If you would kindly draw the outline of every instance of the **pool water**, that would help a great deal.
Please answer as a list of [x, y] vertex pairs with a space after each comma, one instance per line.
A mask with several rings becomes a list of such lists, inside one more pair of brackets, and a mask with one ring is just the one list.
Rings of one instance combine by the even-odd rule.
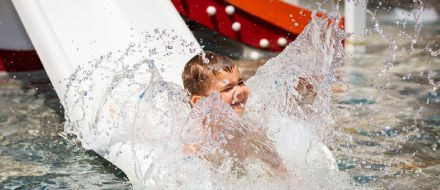
[[75, 189], [109, 189], [113, 188], [122, 189], [129, 189], [130, 185], [124, 178], [124, 174], [109, 163], [95, 154], [67, 145], [66, 141], [59, 135], [63, 128], [62, 108], [60, 108], [59, 101], [44, 75], [37, 74], [44, 77], [37, 82], [30, 82], [25, 78], [21, 80], [15, 80], [7, 76], [2, 76], [0, 80], [0, 169], [0, 189], [56, 189], [60, 188]]
[[[333, 114], [335, 119], [333, 126], [336, 131], [340, 131], [339, 140], [332, 142], [333, 152], [336, 157], [339, 169], [348, 172], [357, 184], [382, 189], [437, 189], [440, 185], [440, 91], [438, 87], [440, 79], [440, 59], [425, 49], [426, 42], [438, 45], [440, 40], [438, 35], [440, 30], [439, 23], [425, 26], [420, 34], [424, 41], [417, 47], [418, 51], [400, 55], [385, 76], [377, 75], [384, 67], [384, 61], [388, 54], [386, 44], [381, 44], [378, 36], [372, 36], [368, 39], [365, 53], [353, 55], [338, 72], [341, 79], [335, 86], [334, 103], [337, 108]], [[410, 49], [410, 41], [402, 41], [400, 46]], [[399, 33], [391, 28], [389, 33]]]
[[[428, 73], [434, 82], [440, 81], [440, 59], [424, 51], [418, 51], [399, 56], [393, 67], [383, 77], [376, 74], [383, 68], [388, 46], [379, 36], [371, 35], [367, 40], [366, 53], [351, 55], [337, 73], [340, 80], [333, 86], [334, 96], [334, 123], [330, 126], [334, 140], [326, 142], [336, 157], [339, 170], [346, 172], [352, 177], [353, 183], [359, 187], [371, 187], [379, 189], [434, 189], [440, 186], [440, 97], [431, 93], [434, 87], [428, 80]], [[130, 185], [123, 173], [108, 162], [92, 152], [82, 150], [67, 143], [59, 134], [64, 129], [63, 109], [44, 73], [39, 75], [42, 79], [30, 80], [31, 76], [14, 77], [13, 75], [0, 77], [0, 189], [53, 189], [57, 188], [80, 189], [129, 189]], [[439, 45], [439, 24], [423, 27], [421, 35], [426, 42]], [[247, 77], [251, 76], [262, 62], [241, 61], [238, 66]], [[409, 42], [403, 42], [405, 47], [411, 46]]]

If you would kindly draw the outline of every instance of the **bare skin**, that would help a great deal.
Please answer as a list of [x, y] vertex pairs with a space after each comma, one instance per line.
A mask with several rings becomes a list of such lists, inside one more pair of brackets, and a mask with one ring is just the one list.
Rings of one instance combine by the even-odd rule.
[[298, 81], [298, 85], [295, 88], [295, 89], [302, 97], [303, 98], [302, 103], [305, 104], [311, 104], [313, 103], [315, 99], [317, 94], [314, 89], [314, 86], [309, 82], [310, 78], [308, 78], [300, 76]]

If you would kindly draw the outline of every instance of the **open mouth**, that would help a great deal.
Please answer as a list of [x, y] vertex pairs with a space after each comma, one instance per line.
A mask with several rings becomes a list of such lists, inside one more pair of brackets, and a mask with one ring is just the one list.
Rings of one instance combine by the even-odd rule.
[[233, 101], [231, 105], [234, 106], [239, 106], [244, 107], [244, 106], [246, 102], [242, 100], [237, 100], [239, 101]]

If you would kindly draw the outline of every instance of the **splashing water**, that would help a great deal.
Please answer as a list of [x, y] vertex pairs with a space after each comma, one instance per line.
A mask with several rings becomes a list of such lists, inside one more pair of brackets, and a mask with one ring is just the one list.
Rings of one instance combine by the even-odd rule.
[[[335, 114], [341, 127], [345, 112], [332, 106], [331, 86], [335, 81], [335, 69], [343, 63], [344, 51], [340, 41], [347, 35], [337, 28], [338, 18], [337, 13], [327, 13], [318, 2], [319, 11], [329, 14], [328, 19], [314, 18], [301, 35], [280, 54], [266, 63], [247, 83], [251, 91], [244, 116], [239, 116], [215, 93], [203, 99], [192, 108], [189, 103], [189, 96], [180, 86], [163, 81], [161, 74], [160, 59], [175, 53], [191, 54], [198, 50], [190, 44], [186, 44], [171, 32], [159, 29], [151, 33], [146, 33], [146, 42], [132, 45], [125, 51], [110, 54], [93, 61], [90, 68], [79, 68], [70, 80], [69, 92], [64, 103], [67, 112], [80, 112], [79, 117], [67, 118], [65, 133], [74, 142], [79, 142], [84, 148], [93, 150], [124, 170], [136, 189], [283, 189], [352, 188], [346, 174], [336, 170], [333, 156], [323, 142], [344, 151], [344, 155], [359, 151], [352, 144], [365, 143], [374, 147], [374, 142], [354, 140], [356, 136], [342, 135], [348, 148], [339, 147], [333, 137], [341, 134], [332, 130]], [[375, 100], [361, 100], [353, 112], [362, 113], [371, 108], [367, 106], [390, 98], [385, 90], [390, 87], [389, 73], [402, 55], [421, 53], [416, 44], [424, 40], [418, 37], [422, 27], [421, 17], [423, 2], [415, 1], [411, 12], [415, 19], [413, 35], [400, 30], [398, 35], [391, 35], [379, 21], [376, 11], [368, 10], [374, 30], [388, 45], [385, 61], [372, 85], [380, 92]], [[184, 49], [178, 50], [170, 44], [165, 44], [163, 49], [150, 47], [147, 41], [165, 37], [183, 44]], [[438, 92], [437, 72], [429, 71], [428, 82], [433, 87], [429, 94], [436, 96]], [[377, 176], [361, 176], [352, 178], [360, 184], [374, 180]], [[359, 162], [362, 167], [372, 166], [372, 161], [362, 158]], [[416, 126], [424, 107], [420, 107], [413, 118]], [[408, 28], [406, 20], [398, 20], [397, 27]], [[424, 49], [435, 58], [437, 52], [428, 46]], [[420, 129], [416, 128], [407, 135], [420, 136]], [[338, 169], [349, 167], [346, 162], [338, 162]], [[387, 134], [394, 129], [388, 125], [382, 132]], [[389, 162], [383, 166], [385, 172], [394, 162]], [[313, 93], [305, 93], [308, 86], [313, 86]], [[377, 112], [386, 113], [387, 107], [380, 107]], [[400, 44], [407, 41], [410, 51]], [[382, 121], [368, 121], [371, 126]], [[340, 101], [339, 106], [353, 103]], [[370, 167], [383, 167], [379, 165]]]
[[[315, 18], [302, 34], [277, 57], [268, 61], [248, 83], [251, 93], [245, 115], [240, 117], [214, 93], [191, 108], [188, 94], [180, 86], [163, 81], [158, 71], [157, 60], [173, 53], [191, 53], [195, 51], [190, 44], [183, 46], [190, 50], [174, 51], [166, 45], [163, 49], [149, 48], [148, 43], [132, 44], [126, 51], [102, 57], [91, 64], [91, 68], [79, 68], [70, 79], [69, 92], [64, 101], [66, 112], [79, 112], [79, 118], [67, 118], [65, 129], [66, 136], [70, 136], [73, 142], [80, 142], [84, 148], [93, 150], [124, 170], [135, 188], [162, 189], [224, 189], [235, 188], [264, 189], [276, 187], [280, 188], [343, 187], [345, 178], [335, 170], [335, 162], [333, 156], [321, 140], [321, 136], [329, 119], [329, 91], [334, 69], [342, 63], [343, 50], [341, 41], [346, 35], [337, 28], [338, 16], [332, 19]], [[315, 88], [316, 101], [307, 101], [314, 98], [302, 93], [298, 88], [305, 80]], [[147, 39], [162, 38], [179, 38], [166, 31], [159, 30], [147, 35]]]

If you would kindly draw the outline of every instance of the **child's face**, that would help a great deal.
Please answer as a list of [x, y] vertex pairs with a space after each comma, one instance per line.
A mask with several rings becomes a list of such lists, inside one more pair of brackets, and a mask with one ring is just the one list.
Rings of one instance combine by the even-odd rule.
[[236, 65], [234, 67], [232, 72], [226, 72], [222, 71], [218, 77], [213, 78], [210, 88], [208, 90], [208, 94], [212, 94], [214, 92], [220, 92], [220, 98], [231, 106], [233, 110], [240, 114], [244, 112], [244, 107], [246, 103], [247, 99], [249, 95], [249, 88], [245, 84], [243, 80], [240, 76], [240, 73]]

